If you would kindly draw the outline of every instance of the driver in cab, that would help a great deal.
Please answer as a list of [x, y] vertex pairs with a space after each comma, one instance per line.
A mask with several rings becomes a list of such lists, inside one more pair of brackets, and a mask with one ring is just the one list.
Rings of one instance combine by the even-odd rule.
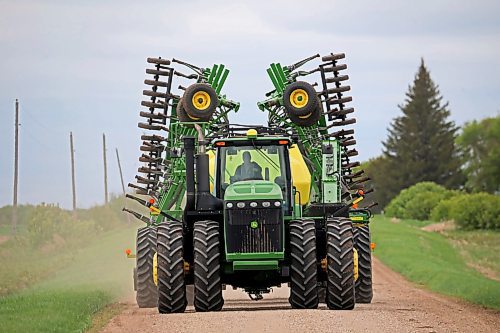
[[251, 156], [250, 152], [246, 151], [243, 154], [243, 163], [237, 167], [234, 176], [234, 181], [255, 180], [263, 180], [262, 173], [262, 169], [259, 164], [251, 160]]

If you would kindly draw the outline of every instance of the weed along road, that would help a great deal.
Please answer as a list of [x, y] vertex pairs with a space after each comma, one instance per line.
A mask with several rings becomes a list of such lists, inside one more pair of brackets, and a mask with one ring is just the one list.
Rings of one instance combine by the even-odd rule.
[[330, 311], [322, 303], [317, 310], [292, 310], [288, 302], [289, 288], [274, 289], [273, 294], [265, 295], [262, 301], [251, 301], [244, 292], [229, 290], [224, 291], [225, 304], [222, 312], [196, 313], [191, 305], [184, 314], [159, 315], [156, 309], [139, 309], [131, 297], [124, 312], [113, 318], [102, 331], [107, 333], [122, 332], [279, 332], [453, 332], [497, 332], [500, 327], [500, 313], [426, 291], [407, 281], [375, 259], [374, 264], [374, 296], [372, 304], [358, 304], [353, 311]]

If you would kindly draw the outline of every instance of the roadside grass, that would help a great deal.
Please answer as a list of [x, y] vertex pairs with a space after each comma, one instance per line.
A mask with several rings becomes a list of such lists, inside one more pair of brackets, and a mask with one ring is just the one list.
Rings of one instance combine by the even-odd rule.
[[455, 230], [444, 232], [444, 236], [452, 240], [454, 246], [464, 258], [469, 266], [474, 268], [490, 278], [500, 281], [500, 232], [496, 232], [487, 230], [476, 230], [472, 231]]
[[[381, 216], [375, 216], [371, 226], [373, 240], [377, 245], [374, 254], [384, 263], [410, 280], [437, 292], [452, 296], [458, 297], [477, 304], [496, 309], [500, 309], [500, 282], [489, 279], [474, 269], [468, 266], [465, 259], [454, 246], [451, 241], [442, 234], [424, 231], [419, 228], [425, 224], [419, 224], [415, 221], [408, 221], [403, 220], [397, 221]], [[499, 252], [494, 252], [496, 247], [492, 247], [490, 255], [493, 261], [500, 261]], [[474, 254], [478, 255], [488, 247], [484, 247]]]
[[[99, 236], [87, 245], [67, 250], [66, 257], [50, 277], [21, 292], [0, 298], [0, 331], [5, 332], [81, 332], [93, 327], [97, 331], [95, 327], [106, 323], [93, 322], [93, 316], [132, 290], [132, 270], [134, 263], [132, 259], [127, 259], [123, 249], [134, 246], [136, 226], [129, 226]], [[34, 264], [38, 258], [34, 256], [26, 265]], [[55, 254], [56, 259], [60, 258]]]

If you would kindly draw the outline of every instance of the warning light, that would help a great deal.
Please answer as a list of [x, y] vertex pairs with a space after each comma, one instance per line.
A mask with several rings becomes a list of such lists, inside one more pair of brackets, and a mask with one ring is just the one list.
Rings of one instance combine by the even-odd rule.
[[280, 140], [277, 142], [281, 145], [288, 145], [289, 141], [287, 140]]
[[222, 141], [218, 142], [216, 142], [215, 145], [218, 146], [225, 146], [226, 144], [226, 142]]
[[131, 249], [126, 249], [125, 252], [128, 257], [131, 253]]
[[354, 209], [357, 209], [358, 208], [358, 204], [356, 203], [352, 205], [353, 210]]
[[358, 189], [358, 193], [360, 196], [364, 196], [364, 191], [360, 189], [359, 191]]
[[149, 201], [149, 202], [152, 206], [155, 202], [155, 199], [153, 198], [152, 197]]
[[370, 246], [371, 251], [374, 251], [376, 247], [376, 243], [372, 242], [371, 241]]

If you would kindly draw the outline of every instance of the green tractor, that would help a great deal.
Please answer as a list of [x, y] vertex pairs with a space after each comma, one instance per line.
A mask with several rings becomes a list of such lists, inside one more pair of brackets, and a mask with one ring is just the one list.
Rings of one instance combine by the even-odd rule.
[[[268, 72], [275, 89], [267, 94], [266, 100], [258, 103], [259, 109], [268, 113], [268, 124], [264, 126], [231, 125], [228, 120], [228, 113], [239, 111], [239, 104], [228, 99], [220, 92], [229, 72], [223, 65], [201, 68], [176, 60], [148, 59], [156, 68], [145, 70], [155, 78], [144, 82], [153, 88], [143, 93], [152, 99], [142, 104], [150, 109], [140, 114], [149, 121], [138, 125], [143, 129], [166, 132], [167, 136], [144, 134], [140, 161], [145, 163], [138, 171], [145, 175], [136, 177], [138, 184], [129, 184], [144, 198], [126, 195], [150, 208], [151, 214], [147, 216], [125, 209], [148, 225], [137, 232], [137, 264], [134, 275], [138, 306], [143, 307], [158, 306], [160, 314], [184, 312], [191, 297], [196, 311], [220, 311], [224, 303], [222, 290], [228, 286], [244, 289], [252, 299], [259, 300], [273, 288], [288, 284], [290, 291], [289, 302], [293, 308], [315, 309], [321, 301], [330, 309], [351, 310], [357, 303], [370, 303], [372, 298], [370, 233], [369, 226], [371, 205], [359, 209], [358, 204], [369, 191], [362, 186], [368, 179], [351, 159], [358, 152], [350, 147], [355, 144], [351, 129], [330, 130], [356, 122], [346, 117], [354, 110], [345, 106], [352, 99], [343, 95], [351, 88], [342, 84], [348, 77], [339, 73], [347, 66], [338, 63], [344, 54], [331, 54], [321, 58], [322, 63], [310, 71], [298, 71], [299, 66], [320, 57], [316, 55], [290, 66], [271, 65]], [[197, 81], [184, 88], [182, 96], [172, 93], [172, 80], [174, 76]], [[297, 78], [319, 75], [321, 87], [317, 92], [314, 85]], [[195, 74], [182, 74], [172, 67], [173, 62], [186, 66]]]

